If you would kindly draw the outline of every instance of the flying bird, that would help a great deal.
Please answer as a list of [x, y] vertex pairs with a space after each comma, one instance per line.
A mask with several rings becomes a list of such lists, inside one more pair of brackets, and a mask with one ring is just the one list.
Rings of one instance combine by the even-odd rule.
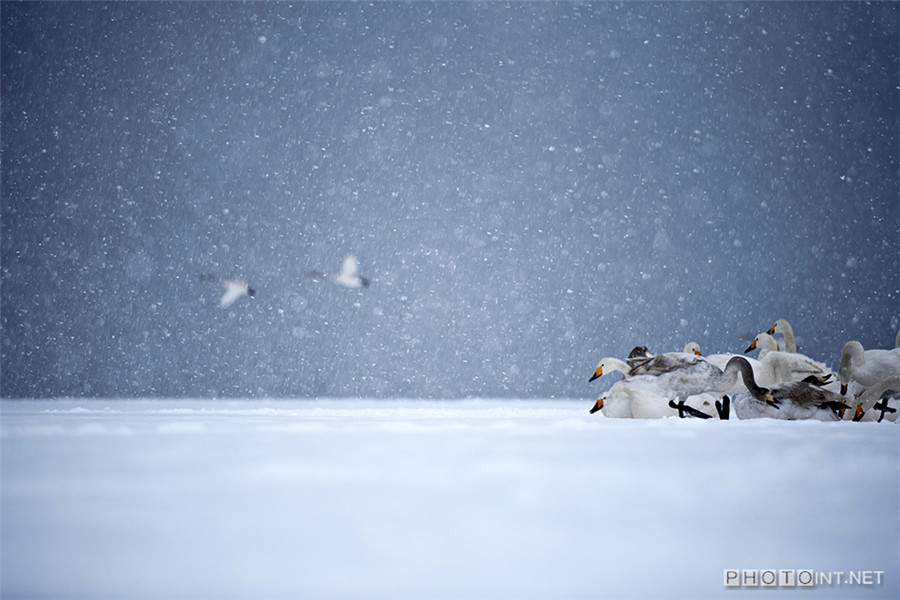
[[214, 275], [206, 274], [200, 274], [200, 280], [215, 283], [223, 286], [225, 291], [219, 301], [219, 307], [223, 309], [228, 307], [241, 297], [246, 296], [251, 297], [255, 296], [255, 289], [239, 279], [225, 279]]
[[344, 257], [341, 269], [339, 273], [331, 275], [326, 275], [318, 271], [312, 271], [308, 274], [313, 278], [322, 279], [327, 279], [338, 285], [349, 288], [360, 288], [369, 286], [369, 280], [359, 275], [358, 271], [359, 267], [356, 257], [352, 254], [348, 253]]

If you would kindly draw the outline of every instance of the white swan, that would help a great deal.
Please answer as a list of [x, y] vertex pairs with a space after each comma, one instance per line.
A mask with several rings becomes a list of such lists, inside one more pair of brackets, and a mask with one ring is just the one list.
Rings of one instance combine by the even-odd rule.
[[[652, 386], [636, 384], [632, 381], [622, 380], [613, 385], [610, 389], [600, 396], [591, 410], [591, 414], [600, 410], [605, 417], [612, 418], [653, 419], [678, 416], [678, 410], [670, 406], [668, 398], [661, 394]], [[690, 397], [686, 405], [695, 410], [712, 416], [716, 415], [714, 404], [704, 395]]]
[[616, 383], [599, 398], [591, 410], [591, 414], [601, 410], [605, 417], [616, 418], [640, 418], [647, 419], [660, 418], [677, 415], [677, 411], [668, 406], [667, 399], [646, 388], [634, 387], [624, 380]]
[[848, 385], [853, 381], [857, 382], [863, 386], [869, 387], [886, 378], [900, 375], [900, 354], [891, 350], [876, 349], [865, 350], [859, 341], [848, 341], [842, 349], [838, 374], [840, 381], [842, 394], [846, 393]]
[[782, 333], [784, 340], [784, 352], [797, 353], [797, 348], [794, 333], [790, 323], [785, 319], [778, 319], [772, 327], [766, 332], [770, 335], [777, 333]]
[[767, 333], [759, 333], [745, 352], [759, 349], [759, 367], [754, 369], [756, 380], [761, 386], [765, 386], [788, 382], [801, 380], [811, 375], [824, 379], [834, 376], [833, 372], [824, 364], [800, 353], [781, 351], [777, 350], [777, 344], [772, 336]]
[[[632, 387], [646, 390], [680, 403], [686, 403], [690, 397], [721, 389], [728, 384], [723, 379], [723, 371], [701, 356], [685, 353], [664, 353], [656, 356], [645, 363], [632, 368], [628, 382]], [[705, 402], [710, 412], [713, 410], [714, 398]], [[736, 379], [732, 376], [731, 383]]]
[[309, 276], [316, 278], [326, 278], [338, 285], [349, 288], [360, 288], [369, 286], [369, 280], [359, 275], [358, 270], [359, 266], [356, 258], [353, 254], [347, 253], [343, 260], [341, 269], [339, 273], [333, 275], [327, 276], [318, 271], [310, 271]]
[[592, 376], [588, 381], [593, 381], [602, 376], [605, 372], [620, 371], [626, 379], [631, 376], [632, 370], [639, 365], [644, 365], [651, 359], [656, 356], [644, 346], [636, 346], [630, 353], [625, 362], [614, 357], [605, 357], [599, 361]]
[[241, 297], [246, 296], [251, 297], [255, 296], [255, 290], [244, 282], [237, 279], [224, 279], [214, 275], [206, 274], [200, 274], [200, 280], [216, 283], [221, 285], [226, 289], [219, 301], [219, 307], [223, 309], [228, 307]]
[[755, 380], [749, 363], [742, 357], [735, 357], [726, 368], [726, 373], [737, 367], [748, 391], [737, 394], [732, 398], [732, 408], [739, 419], [760, 418], [765, 417], [786, 420], [812, 419], [827, 421], [835, 421], [840, 420], [844, 410], [848, 407], [839, 395], [807, 382], [799, 381], [773, 385], [767, 388], [760, 387]]
[[[856, 399], [857, 405], [855, 416], [853, 420], [861, 420], [866, 421], [887, 419], [891, 421], [896, 421], [898, 416], [896, 409], [900, 395], [900, 376], [893, 376], [882, 380], [870, 387]], [[889, 406], [893, 399], [895, 412], [887, 412], [879, 409]], [[895, 393], [883, 399], [883, 395], [889, 390]]]

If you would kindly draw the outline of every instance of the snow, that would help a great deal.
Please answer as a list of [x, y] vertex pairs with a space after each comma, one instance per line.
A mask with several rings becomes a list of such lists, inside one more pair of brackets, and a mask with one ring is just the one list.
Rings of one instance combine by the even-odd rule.
[[[589, 400], [126, 400], [2, 400], [2, 597], [344, 598], [571, 598], [722, 597], [724, 569], [811, 569], [817, 571], [885, 571], [882, 585], [817, 585], [815, 597], [898, 598], [899, 444], [895, 424], [756, 421], [615, 420], [588, 414]], [[809, 597], [794, 588], [740, 590], [740, 598]]]

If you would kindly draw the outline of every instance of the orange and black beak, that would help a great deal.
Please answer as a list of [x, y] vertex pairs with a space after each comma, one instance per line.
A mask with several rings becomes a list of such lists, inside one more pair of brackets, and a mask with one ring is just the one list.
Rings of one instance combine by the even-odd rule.
[[773, 335], [775, 331], [776, 327], [777, 324], [773, 324], [773, 326], [766, 332], [770, 335]]
[[848, 388], [848, 385], [842, 383], [840, 387], [840, 394], [845, 396]]
[[602, 365], [601, 365], [596, 368], [596, 369], [593, 375], [589, 380], [591, 382], [602, 376], [603, 372], [602, 371]]
[[862, 408], [862, 404], [858, 404], [856, 408], [854, 416], [852, 420], [855, 422], [859, 422], [863, 417], [865, 413], [865, 412]]
[[750, 346], [743, 352], [746, 353], [756, 349], [757, 345], [757, 339], [754, 339]]
[[590, 411], [590, 415], [595, 413], [603, 408], [604, 400], [604, 398], [600, 397], [597, 401], [594, 406]]

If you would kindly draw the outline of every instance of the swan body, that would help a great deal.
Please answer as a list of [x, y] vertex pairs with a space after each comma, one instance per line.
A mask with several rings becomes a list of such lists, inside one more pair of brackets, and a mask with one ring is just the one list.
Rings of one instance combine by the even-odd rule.
[[800, 353], [781, 351], [777, 350], [777, 344], [772, 336], [767, 333], [760, 333], [747, 350], [759, 349], [759, 368], [754, 369], [756, 379], [759, 384], [763, 386], [801, 380], [811, 375], [822, 378], [826, 378], [833, 375], [832, 371], [824, 364]]
[[835, 393], [803, 381], [796, 381], [773, 385], [767, 388], [760, 387], [755, 380], [751, 366], [743, 357], [736, 357], [727, 364], [726, 373], [737, 371], [741, 376], [748, 391], [736, 394], [732, 400], [732, 408], [739, 419], [758, 418], [766, 417], [787, 420], [813, 419], [827, 421], [836, 421], [841, 419], [841, 410], [849, 407], [842, 402], [842, 397]]
[[255, 290], [243, 281], [236, 279], [225, 279], [209, 274], [204, 274], [200, 275], [200, 280], [221, 284], [224, 288], [224, 292], [219, 301], [219, 307], [223, 309], [228, 307], [240, 298], [244, 296], [252, 297], [255, 296]]
[[891, 350], [874, 349], [870, 350], [865, 350], [859, 341], [848, 341], [842, 349], [838, 374], [841, 386], [841, 392], [845, 393], [849, 384], [854, 381], [866, 387], [872, 386], [884, 379], [894, 376], [900, 376], [900, 354]]
[[[702, 357], [691, 353], [675, 352], [656, 355], [644, 362], [635, 366], [631, 370], [631, 376], [657, 376], [668, 375], [682, 371], [689, 373], [699, 370], [704, 370], [714, 366]], [[682, 375], [687, 373], [678, 373]]]
[[778, 319], [772, 327], [766, 332], [770, 335], [777, 333], [782, 333], [784, 340], [784, 352], [795, 353], [797, 352], [796, 342], [794, 334], [791, 324], [785, 319]]
[[[685, 402], [692, 397], [714, 392], [733, 385], [735, 377], [723, 381], [723, 371], [702, 357], [685, 353], [669, 353], [658, 355], [644, 364], [633, 368], [628, 383], [633, 387], [647, 390], [671, 400]], [[693, 403], [700, 402], [702, 411], [712, 415], [716, 415], [714, 406], [715, 396], [706, 398], [694, 398]]]
[[[670, 407], [668, 398], [651, 386], [636, 384], [627, 380], [623, 380], [616, 383], [599, 398], [590, 412], [601, 411], [603, 415], [610, 418], [655, 419], [678, 416], [677, 409]], [[703, 412], [712, 416], [716, 414], [713, 401], [705, 395], [691, 397], [687, 404], [696, 410]]]

